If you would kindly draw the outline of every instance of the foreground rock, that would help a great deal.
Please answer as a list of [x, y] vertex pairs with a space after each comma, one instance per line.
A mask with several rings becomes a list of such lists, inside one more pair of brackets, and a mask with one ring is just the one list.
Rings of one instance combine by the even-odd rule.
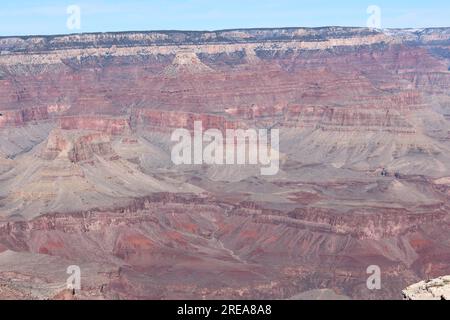
[[450, 276], [445, 276], [439, 278], [427, 281], [423, 281], [413, 285], [404, 290], [403, 294], [406, 300], [450, 300]]

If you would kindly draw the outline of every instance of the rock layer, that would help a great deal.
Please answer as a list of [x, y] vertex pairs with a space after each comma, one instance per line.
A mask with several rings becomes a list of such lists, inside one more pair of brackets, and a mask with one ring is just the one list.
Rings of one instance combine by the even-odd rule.
[[[0, 298], [150, 299], [250, 298], [295, 299], [314, 298], [402, 299], [401, 292], [408, 284], [450, 273], [449, 219], [450, 195], [450, 29], [388, 30], [331, 27], [311, 29], [300, 28], [239, 30], [208, 32], [143, 32], [0, 38]], [[175, 166], [171, 160], [171, 132], [178, 128], [193, 129], [194, 121], [201, 121], [204, 129], [280, 129], [280, 169], [278, 175], [263, 177], [256, 166]], [[82, 271], [82, 289], [73, 296], [65, 287], [67, 266], [78, 265]], [[367, 266], [378, 265], [382, 271], [382, 289], [373, 291], [367, 288]]]

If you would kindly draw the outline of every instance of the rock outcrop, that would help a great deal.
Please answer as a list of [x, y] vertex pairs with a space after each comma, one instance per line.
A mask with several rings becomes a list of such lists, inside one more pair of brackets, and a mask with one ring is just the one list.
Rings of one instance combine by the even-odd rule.
[[435, 279], [421, 282], [408, 287], [403, 292], [404, 298], [407, 300], [450, 300], [450, 276], [446, 276]]

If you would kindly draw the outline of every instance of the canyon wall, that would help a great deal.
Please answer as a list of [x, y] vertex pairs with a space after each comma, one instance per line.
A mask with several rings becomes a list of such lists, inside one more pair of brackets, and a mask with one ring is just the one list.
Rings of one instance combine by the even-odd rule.
[[[315, 290], [331, 290], [333, 295], [362, 299], [402, 299], [401, 290], [413, 283], [450, 274], [449, 215], [450, 175], [450, 28], [391, 30], [333, 27], [235, 30], [203, 32], [163, 31], [0, 38], [0, 298], [161, 299], [177, 298], [290, 299]], [[178, 128], [193, 129], [194, 121], [201, 121], [204, 129], [280, 129], [280, 170], [276, 176], [263, 177], [255, 166], [175, 166], [171, 160], [171, 132]], [[66, 269], [70, 264], [82, 267], [82, 288], [73, 295], [65, 289]], [[382, 269], [382, 289], [373, 291], [366, 286], [367, 268], [374, 264]]]

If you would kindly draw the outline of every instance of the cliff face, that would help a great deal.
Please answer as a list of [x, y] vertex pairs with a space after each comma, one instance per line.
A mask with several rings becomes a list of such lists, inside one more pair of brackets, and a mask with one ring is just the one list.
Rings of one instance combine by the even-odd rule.
[[6, 38], [1, 41], [0, 72], [2, 108], [25, 107], [37, 107], [36, 104], [53, 105], [63, 102], [73, 108], [72, 113], [86, 112], [93, 107], [96, 112], [121, 114], [121, 108], [135, 104], [148, 108], [181, 109], [198, 112], [222, 112], [226, 108], [248, 108], [254, 105], [267, 108], [295, 102], [314, 103], [320, 98], [319, 105], [344, 105], [354, 101], [351, 96], [365, 97], [364, 101], [390, 99], [393, 93], [420, 88], [444, 91], [448, 83], [448, 64], [445, 59], [449, 41], [447, 29], [434, 31], [442, 38], [433, 41], [426, 35], [432, 31], [387, 34], [363, 29], [288, 29], [284, 30], [238, 31], [210, 33], [148, 33], [100, 34], [36, 38]]
[[[0, 297], [41, 298], [63, 298], [67, 265], [80, 265], [86, 278], [78, 295], [84, 298], [289, 298], [327, 291], [332, 296], [375, 299], [401, 298], [401, 290], [413, 282], [450, 273], [449, 219], [450, 181], [450, 29], [384, 30], [333, 27], [312, 29], [299, 28], [182, 32], [173, 31], [88, 34], [61, 36], [0, 38]], [[178, 128], [193, 129], [194, 121], [202, 121], [204, 129], [280, 128], [280, 172], [274, 177], [262, 177], [253, 166], [174, 166], [171, 160], [171, 132]], [[382, 290], [370, 291], [365, 285], [369, 265], [379, 265], [382, 271]], [[39, 267], [51, 263], [53, 268], [50, 272]]]

